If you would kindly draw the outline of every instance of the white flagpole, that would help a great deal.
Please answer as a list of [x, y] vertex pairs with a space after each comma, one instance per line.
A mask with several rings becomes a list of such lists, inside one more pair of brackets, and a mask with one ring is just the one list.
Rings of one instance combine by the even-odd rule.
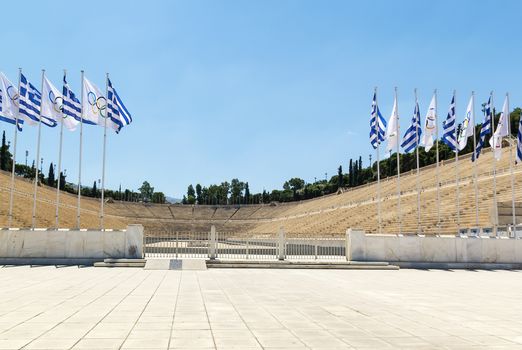
[[[492, 145], [492, 150], [493, 158], [492, 156], [493, 166], [493, 191], [494, 207], [495, 219], [493, 225], [493, 232], [496, 237], [498, 234], [497, 230], [498, 224], [498, 208], [497, 195], [496, 172], [496, 164], [497, 160], [494, 156], [494, 148]], [[495, 112], [493, 98], [493, 91], [491, 91], [491, 103], [490, 107], [492, 116], [491, 119], [491, 134], [490, 138], [492, 138], [495, 130], [494, 117], [495, 119]]]
[[459, 171], [458, 167], [459, 165], [459, 161], [458, 154], [459, 156], [458, 134], [457, 115], [456, 110], [457, 112], [456, 105], [456, 91], [454, 91], [454, 98], [455, 120], [455, 129], [454, 133], [455, 137], [456, 147], [455, 154], [456, 152], [455, 161], [456, 183], [456, 192], [457, 196], [456, 200], [457, 216], [457, 234], [460, 234], [460, 199], [459, 176]]
[[402, 222], [401, 201], [401, 197], [400, 174], [400, 142], [399, 144], [400, 131], [398, 105], [397, 87], [395, 87], [395, 94], [396, 112], [397, 116], [396, 121], [397, 121], [396, 132], [396, 141], [397, 163], [397, 182], [398, 204], [398, 209], [399, 229], [399, 234], [402, 234]]
[[[379, 150], [380, 146], [379, 131], [380, 126], [379, 125], [380, 120], [379, 120], [377, 92], [377, 87], [375, 87], [375, 101], [376, 105], [375, 116], [375, 126], [374, 126], [376, 133], [377, 141], [376, 139], [377, 145], [376, 151], [377, 165], [377, 178], [378, 182], [377, 187], [377, 203], [379, 234], [381, 234], [382, 230], [380, 199], [381, 192], [380, 185], [380, 166], [379, 161], [380, 163]], [[370, 167], [372, 166], [370, 163]]]
[[20, 96], [20, 79], [22, 70], [23, 69], [19, 68], [18, 81], [18, 110], [15, 119], [14, 142], [13, 149], [13, 154], [11, 174], [10, 195], [9, 204], [8, 223], [8, 227], [11, 228], [12, 226], [13, 211], [14, 189], [15, 184], [14, 182], [15, 176], [16, 154], [17, 141], [18, 125], [19, 108]]
[[[57, 231], [59, 227], [59, 206], [60, 194], [61, 172], [62, 149], [63, 139], [63, 128], [64, 120], [63, 105], [64, 97], [62, 92], [62, 98], [61, 119], [62, 117], [60, 129], [59, 147], [58, 170], [57, 190], [56, 193], [56, 201], [55, 224]], [[66, 70], [64, 68], [64, 79], [66, 75]]]
[[419, 134], [419, 122], [417, 119], [417, 112], [421, 113], [417, 109], [418, 102], [417, 95], [417, 90], [415, 87], [414, 91], [415, 97], [415, 107], [414, 111], [415, 115], [416, 135], [416, 158], [417, 174], [416, 172], [417, 178], [417, 215], [418, 213], [417, 222], [417, 234], [421, 233], [421, 220], [420, 199], [420, 182], [419, 159], [419, 145], [420, 141]]
[[[101, 230], [104, 230], [104, 201], [105, 179], [105, 175], [106, 153], [106, 147], [107, 125], [107, 120], [109, 116], [108, 97], [108, 85], [109, 75], [110, 74], [106, 73], [106, 93], [105, 116], [104, 125], [103, 146], [102, 169], [101, 195], [100, 216], [100, 224]], [[100, 111], [100, 116], [101, 114], [102, 108]]]
[[[36, 212], [37, 190], [39, 174], [38, 162], [40, 157], [40, 145], [41, 135], [42, 113], [42, 109], [40, 105], [39, 116], [38, 128], [37, 145], [37, 150], [35, 164], [35, 169], [36, 167], [34, 186], [33, 202], [32, 221], [32, 228], [34, 231], [36, 224]], [[41, 91], [43, 92], [44, 79], [45, 73], [45, 69], [42, 69], [42, 74]], [[43, 101], [43, 95], [42, 98]]]
[[513, 165], [514, 161], [513, 156], [513, 142], [511, 132], [511, 121], [509, 109], [509, 93], [506, 93], [508, 116], [507, 114], [508, 128], [508, 135], [510, 154], [510, 170], [511, 184], [512, 206], [512, 219], [514, 234], [516, 239], [516, 220], [515, 203], [514, 180], [514, 172]]
[[82, 69], [81, 74], [81, 103], [80, 126], [80, 130], [79, 137], [80, 135], [79, 146], [79, 165], [78, 186], [77, 209], [77, 228], [79, 229], [81, 228], [80, 224], [80, 220], [81, 214], [80, 216], [81, 206], [81, 177], [82, 155], [82, 147], [83, 125], [84, 101], [83, 97], [84, 93], [83, 94], [84, 86], [84, 72]]
[[[440, 230], [440, 180], [439, 157], [439, 139], [438, 116], [438, 112], [437, 95], [437, 91], [435, 88], [434, 92], [435, 104], [435, 119], [436, 127], [435, 125], [436, 131], [436, 170], [437, 192], [437, 229]], [[440, 233], [439, 231], [438, 234]]]
[[474, 96], [474, 92], [473, 90], [471, 95], [472, 101], [472, 110], [471, 110], [473, 118], [473, 125], [470, 126], [473, 128], [473, 152], [474, 162], [473, 169], [474, 181], [475, 203], [475, 225], [477, 229], [479, 225], [479, 213], [478, 190], [477, 167], [477, 161], [478, 163], [476, 152], [476, 134], [475, 125]]

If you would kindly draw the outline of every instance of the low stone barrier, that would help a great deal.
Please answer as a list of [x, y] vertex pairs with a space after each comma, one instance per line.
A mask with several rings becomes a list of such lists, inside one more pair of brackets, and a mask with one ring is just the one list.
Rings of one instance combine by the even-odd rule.
[[33, 230], [27, 229], [0, 229], [0, 264], [18, 263], [25, 264], [39, 264], [44, 263], [57, 264], [61, 263], [65, 264], [90, 263], [108, 258], [143, 258], [143, 225], [129, 225], [126, 230], [57, 230], [37, 229]]
[[[366, 234], [362, 231], [349, 229], [347, 233], [346, 248], [347, 260], [358, 261], [381, 261], [396, 263], [403, 267], [419, 267], [426, 263], [426, 267], [444, 264], [454, 264], [446, 267], [457, 266], [467, 267], [478, 266], [482, 264], [493, 264], [507, 264], [507, 267], [516, 268], [522, 267], [522, 239], [489, 237], [479, 237], [471, 236], [467, 237], [453, 236], [407, 236]], [[409, 263], [418, 263], [417, 265]]]

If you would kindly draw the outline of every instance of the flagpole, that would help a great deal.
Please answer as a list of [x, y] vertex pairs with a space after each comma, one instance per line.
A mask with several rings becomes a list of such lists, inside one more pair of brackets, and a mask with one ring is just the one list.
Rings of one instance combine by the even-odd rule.
[[401, 201], [401, 197], [400, 174], [400, 147], [399, 143], [400, 127], [399, 119], [398, 104], [397, 87], [395, 87], [395, 92], [396, 114], [396, 123], [397, 121], [396, 130], [396, 141], [397, 163], [397, 182], [398, 204], [398, 208], [399, 230], [399, 234], [402, 234], [402, 222]]
[[[36, 170], [35, 174], [34, 189], [33, 200], [32, 223], [32, 228], [34, 231], [36, 224], [36, 210], [37, 190], [39, 174], [38, 161], [40, 157], [40, 145], [41, 135], [42, 113], [42, 109], [40, 105], [39, 116], [38, 128], [37, 145], [37, 149], [35, 165]], [[43, 92], [44, 79], [45, 73], [45, 69], [42, 69], [42, 73], [41, 90]], [[43, 95], [42, 98], [43, 100]]]
[[16, 158], [17, 138], [18, 128], [18, 124], [19, 118], [18, 120], [20, 105], [20, 81], [22, 70], [23, 69], [19, 68], [18, 81], [18, 112], [15, 116], [15, 123], [13, 153], [12, 165], [11, 174], [10, 195], [9, 204], [8, 223], [8, 227], [11, 228], [12, 224], [14, 192], [14, 186]]
[[[103, 146], [102, 169], [102, 183], [101, 194], [100, 217], [100, 224], [101, 230], [104, 230], [104, 199], [105, 179], [105, 175], [106, 153], [106, 147], [107, 125], [107, 120], [109, 116], [108, 95], [108, 85], [109, 75], [110, 74], [106, 73], [106, 99], [105, 112], [106, 114], [104, 120], [104, 125]], [[100, 116], [102, 110], [100, 108]]]
[[460, 234], [460, 199], [459, 176], [459, 168], [458, 170], [459, 162], [459, 155], [458, 132], [457, 124], [456, 101], [456, 91], [454, 91], [454, 98], [455, 120], [455, 129], [454, 133], [455, 137], [455, 145], [456, 149], [455, 150], [456, 154], [455, 161], [456, 185], [456, 192], [457, 196], [456, 200], [457, 218], [457, 234]]
[[377, 160], [377, 178], [378, 182], [377, 187], [377, 200], [378, 222], [378, 231], [380, 235], [382, 231], [381, 213], [380, 200], [381, 191], [380, 184], [380, 164], [379, 150], [380, 146], [379, 131], [379, 122], [380, 122], [379, 118], [377, 92], [377, 87], [375, 87], [376, 112], [375, 121], [375, 128], [377, 140], [376, 156]]
[[513, 145], [511, 131], [511, 121], [509, 109], [509, 93], [506, 93], [507, 104], [507, 108], [508, 116], [507, 114], [508, 128], [508, 138], [510, 146], [510, 170], [511, 184], [512, 206], [512, 213], [513, 231], [516, 239], [516, 221], [515, 202], [514, 183], [513, 154]]
[[440, 229], [440, 180], [439, 157], [439, 141], [438, 120], [438, 116], [437, 93], [437, 89], [434, 90], [435, 106], [435, 120], [436, 126], [435, 124], [436, 134], [436, 165], [437, 197], [437, 227], [439, 231]]
[[[62, 149], [63, 139], [63, 125], [64, 121], [63, 104], [64, 99], [63, 92], [62, 93], [62, 98], [61, 119], [62, 117], [60, 129], [59, 147], [58, 170], [57, 190], [56, 193], [56, 203], [55, 224], [57, 231], [59, 227], [59, 206], [60, 194], [61, 172]], [[66, 75], [66, 70], [64, 68], [64, 79]]]
[[416, 136], [416, 155], [417, 177], [417, 215], [418, 213], [417, 222], [417, 234], [421, 233], [421, 222], [420, 199], [420, 182], [419, 159], [419, 127], [418, 112], [421, 113], [417, 109], [418, 103], [417, 94], [417, 90], [415, 87], [414, 91], [415, 97], [415, 114]]
[[[494, 215], [493, 232], [496, 237], [498, 234], [497, 230], [498, 224], [498, 211], [497, 194], [496, 171], [496, 163], [497, 161], [494, 155], [495, 150], [492, 146], [493, 155], [492, 159], [493, 163], [493, 191], [494, 207], [494, 211], [495, 217]], [[490, 138], [492, 138], [495, 130], [494, 120], [495, 116], [495, 111], [493, 99], [493, 90], [490, 94], [491, 98], [491, 104], [490, 106], [492, 114], [491, 121], [491, 134]]]
[[79, 138], [80, 136], [79, 145], [79, 162], [78, 185], [77, 209], [77, 228], [79, 229], [81, 228], [80, 224], [80, 220], [81, 214], [80, 216], [81, 206], [81, 176], [82, 154], [83, 123], [84, 103], [83, 91], [84, 89], [84, 72], [85, 71], [81, 70], [81, 102], [80, 125], [80, 129]]
[[473, 168], [474, 172], [473, 171], [474, 179], [475, 204], [475, 225], [477, 229], [479, 226], [479, 214], [478, 191], [477, 167], [477, 165], [476, 142], [475, 122], [474, 99], [474, 91], [472, 91], [471, 100], [472, 98], [472, 106], [471, 111], [473, 118], [473, 125], [470, 126], [473, 128], [473, 152], [474, 164]]

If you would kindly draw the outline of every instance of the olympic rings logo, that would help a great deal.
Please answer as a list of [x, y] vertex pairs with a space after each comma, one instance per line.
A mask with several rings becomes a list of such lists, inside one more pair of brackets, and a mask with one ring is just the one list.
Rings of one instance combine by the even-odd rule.
[[435, 121], [435, 117], [431, 115], [427, 117], [426, 124], [426, 129], [431, 130], [436, 128]]
[[15, 88], [11, 85], [7, 88], [7, 93], [8, 97], [12, 100], [16, 107], [17, 106], [18, 108], [18, 101], [20, 96], [19, 95]]
[[106, 118], [106, 111], [107, 107], [106, 98], [102, 96], [98, 97], [91, 91], [89, 91], [87, 95], [87, 98], [88, 102], [91, 106], [92, 110], [94, 114], [98, 114], [98, 111], [101, 117]]
[[59, 113], [63, 111], [63, 97], [60, 96], [56, 97], [53, 92], [54, 91], [49, 91], [49, 93], [48, 95], [49, 99], [53, 105], [53, 109], [57, 112], [59, 112]]

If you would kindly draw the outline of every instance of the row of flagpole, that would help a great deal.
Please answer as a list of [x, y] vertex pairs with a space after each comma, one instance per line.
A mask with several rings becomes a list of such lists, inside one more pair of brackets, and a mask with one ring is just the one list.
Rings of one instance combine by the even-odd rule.
[[[17, 91], [4, 74], [0, 72], [0, 119], [14, 125], [13, 159], [11, 173], [8, 218], [8, 226], [12, 228], [14, 197], [16, 153], [18, 134], [24, 124], [38, 125], [36, 152], [36, 159], [40, 158], [41, 129], [42, 123], [50, 127], [55, 127], [60, 122], [58, 161], [58, 177], [56, 193], [55, 222], [55, 228], [59, 228], [59, 213], [62, 159], [63, 129], [64, 123], [71, 132], [80, 124], [79, 143], [79, 163], [76, 225], [80, 229], [81, 207], [81, 186], [83, 135], [83, 123], [102, 125], [104, 129], [102, 159], [102, 175], [100, 213], [100, 229], [104, 231], [104, 205], [106, 149], [107, 129], [109, 125], [118, 133], [125, 126], [132, 122], [132, 118], [110, 82], [108, 72], [106, 76], [106, 91], [104, 96], [97, 87], [86, 79], [82, 69], [81, 74], [82, 93], [80, 102], [76, 97], [74, 93], [70, 90], [66, 80], [66, 70], [64, 70], [64, 86], [61, 94], [45, 76], [45, 70], [42, 70], [41, 90], [39, 91], [28, 81], [19, 68], [18, 85]], [[37, 192], [40, 169], [35, 167], [31, 229], [36, 227], [36, 214]]]
[[[380, 143], [387, 140], [388, 144], [387, 149], [390, 155], [395, 147], [397, 155], [397, 211], [399, 231], [402, 235], [401, 189], [400, 182], [400, 145], [407, 153], [415, 148], [416, 154], [417, 208], [417, 232], [422, 234], [422, 225], [421, 220], [419, 146], [423, 144], [427, 153], [435, 143], [436, 165], [437, 229], [440, 229], [441, 222], [440, 207], [439, 133], [438, 126], [437, 90], [435, 90], [426, 116], [424, 137], [421, 141], [420, 115], [416, 89], [414, 89], [415, 107], [411, 125], [403, 136], [403, 142], [399, 144], [400, 130], [399, 121], [397, 88], [395, 88], [392, 112], [388, 124], [382, 116], [378, 107], [377, 98], [377, 88], [375, 88], [373, 97], [370, 124], [370, 142], [376, 151], [377, 159], [377, 201], [378, 233], [382, 232], [381, 206], [380, 201], [381, 195], [380, 180], [379, 153]], [[513, 142], [509, 139], [511, 135], [509, 108], [509, 94], [507, 94], [496, 130], [494, 126], [493, 92], [491, 92], [489, 100], [484, 109], [485, 120], [480, 132], [480, 141], [477, 146], [475, 127], [475, 93], [472, 92], [466, 111], [466, 115], [461, 128], [457, 128], [456, 113], [456, 92], [454, 91], [447, 118], [443, 123], [444, 133], [442, 139], [455, 153], [456, 209], [457, 232], [460, 232], [459, 152], [466, 148], [468, 136], [473, 136], [473, 147], [472, 158], [473, 164], [473, 178], [475, 206], [475, 227], [479, 229], [478, 171], [477, 161], [485, 142], [485, 136], [491, 134], [490, 144], [494, 152], [493, 169], [493, 191], [495, 214], [496, 218], [493, 229], [496, 235], [498, 216], [496, 178], [496, 161], [501, 158], [502, 139], [508, 136], [510, 157], [511, 198], [513, 230], [516, 230], [516, 223], [513, 158]], [[517, 146], [517, 162], [522, 162], [522, 117], [519, 123], [519, 132]]]

